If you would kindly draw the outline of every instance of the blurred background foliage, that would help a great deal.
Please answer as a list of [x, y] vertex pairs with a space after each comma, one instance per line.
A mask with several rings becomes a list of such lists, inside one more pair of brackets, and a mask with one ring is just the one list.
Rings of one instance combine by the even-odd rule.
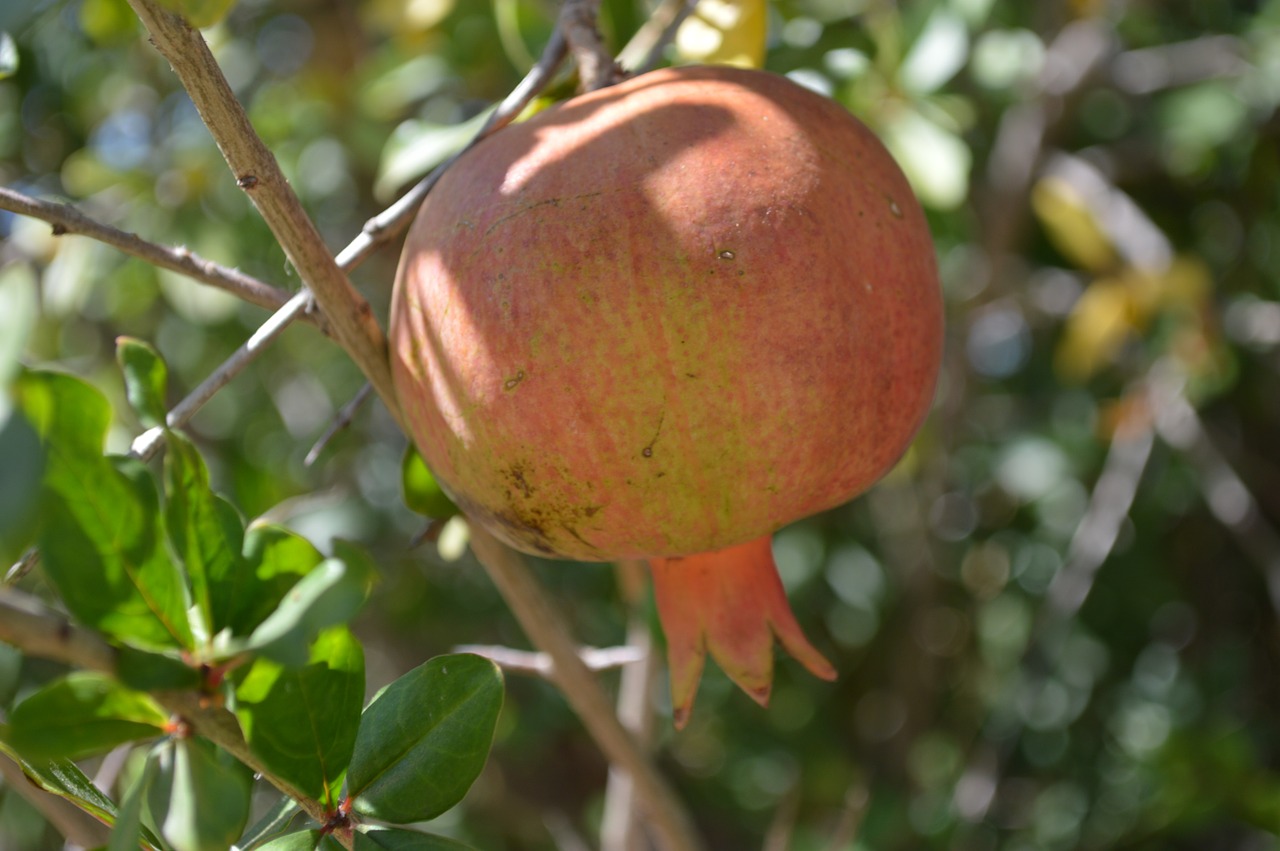
[[[714, 849], [1280, 849], [1280, 111], [1280, 0], [777, 0], [768, 6], [766, 66], [840, 100], [884, 137], [915, 185], [933, 224], [949, 312], [947, 355], [934, 413], [903, 463], [866, 497], [778, 533], [775, 550], [800, 621], [843, 674], [829, 686], [782, 662], [771, 709], [762, 711], [710, 670], [688, 730], [673, 734], [661, 694], [656, 747]], [[448, 151], [531, 64], [554, 24], [550, 0], [243, 0], [205, 34], [253, 120], [334, 249]], [[17, 0], [0, 8], [0, 183], [33, 195], [69, 199], [97, 218], [292, 288], [292, 270], [228, 172], [188, 100], [122, 0]], [[458, 643], [525, 645], [496, 592], [451, 535], [411, 549], [423, 523], [402, 505], [398, 477], [405, 442], [383, 411], [371, 406], [308, 467], [303, 457], [362, 380], [339, 349], [300, 326], [196, 417], [191, 431], [211, 463], [215, 483], [250, 517], [270, 513], [325, 546], [336, 535], [367, 542], [378, 555], [383, 580], [355, 628], [366, 644], [371, 689]], [[0, 345], [90, 378], [115, 399], [114, 450], [136, 435], [113, 359], [115, 336], [151, 339], [171, 364], [175, 398], [202, 380], [265, 317], [262, 311], [78, 237], [56, 238], [45, 224], [0, 213]], [[607, 767], [552, 687], [513, 676], [492, 761], [464, 804], [435, 826], [487, 849], [578, 849], [594, 845]], [[621, 644], [628, 615], [610, 566], [538, 565], [586, 643]], [[0, 784], [0, 847], [16, 851], [61, 847], [22, 797]], [[53, 668], [0, 647], [0, 708], [49, 677]], [[725, 48], [712, 0], [683, 29], [670, 58], [685, 61]], [[619, 47], [648, 14], [641, 0], [604, 0], [604, 29]], [[385, 310], [396, 257], [385, 251], [353, 275], [377, 309]], [[10, 520], [21, 515], [20, 471], [0, 471], [0, 500]], [[1, 554], [12, 561], [26, 541], [12, 521]]]

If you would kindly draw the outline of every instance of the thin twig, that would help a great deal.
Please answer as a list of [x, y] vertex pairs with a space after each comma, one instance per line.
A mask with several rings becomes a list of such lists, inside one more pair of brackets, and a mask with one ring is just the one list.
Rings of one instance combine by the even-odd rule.
[[664, 0], [650, 16], [618, 54], [617, 65], [630, 73], [644, 73], [657, 65], [668, 45], [672, 43], [682, 23], [694, 10], [698, 0]]
[[366, 222], [361, 231], [337, 256], [336, 261], [343, 269], [353, 268], [384, 244], [398, 237], [409, 224], [425, 197], [448, 168], [461, 156], [489, 135], [506, 126], [518, 116], [535, 96], [547, 86], [563, 63], [567, 53], [566, 41], [557, 29], [548, 41], [538, 62], [504, 100], [496, 108], [464, 149], [446, 160], [383, 212]]
[[[249, 339], [166, 415], [166, 426], [171, 429], [183, 428], [195, 413], [254, 360], [288, 327], [292, 320], [306, 311], [311, 302], [310, 292], [303, 290], [292, 297], [286, 304], [259, 327]], [[131, 452], [144, 461], [149, 461], [164, 443], [164, 429], [155, 427], [145, 432], [133, 441]]]
[[[50, 609], [36, 597], [14, 589], [0, 588], [0, 641], [10, 644], [28, 654], [66, 663], [78, 668], [115, 675], [118, 651], [96, 632], [73, 623], [64, 615]], [[176, 692], [162, 691], [151, 694], [163, 708], [189, 722], [198, 733], [219, 746], [294, 800], [313, 818], [323, 823], [325, 819], [324, 806], [270, 771], [249, 749], [235, 717], [223, 707], [209, 705], [204, 697], [193, 691]]]
[[[51, 224], [55, 235], [72, 234], [81, 235], [111, 246], [155, 266], [179, 273], [196, 281], [226, 291], [249, 303], [271, 310], [277, 310], [288, 301], [292, 293], [261, 281], [236, 269], [226, 267], [204, 258], [184, 247], [162, 246], [95, 220], [68, 204], [45, 201], [28, 196], [8, 188], [0, 187], [0, 209], [42, 220]], [[327, 325], [319, 314], [311, 314], [302, 318], [329, 334]]]
[[[476, 654], [490, 659], [499, 665], [505, 672], [538, 676], [555, 682], [555, 668], [553, 660], [548, 653], [526, 651], [502, 646], [484, 645], [461, 645], [454, 648], [454, 652]], [[627, 645], [607, 648], [582, 648], [579, 652], [580, 659], [589, 670], [597, 672], [631, 665], [644, 659], [644, 649]]]
[[1196, 467], [1206, 503], [1214, 517], [1234, 535], [1244, 553], [1253, 561], [1265, 580], [1274, 610], [1280, 614], [1280, 531], [1268, 521], [1257, 499], [1223, 453], [1214, 443], [1199, 415], [1184, 394], [1185, 378], [1175, 366], [1166, 363], [1156, 384], [1155, 397], [1155, 424], [1158, 434], [1167, 444], [1181, 452]]
[[323, 451], [338, 433], [350, 426], [354, 419], [355, 415], [363, 404], [368, 400], [372, 392], [372, 385], [366, 382], [350, 401], [341, 408], [321, 437], [315, 442], [304, 458], [304, 466], [310, 467], [316, 462]]
[[556, 683], [611, 763], [628, 772], [632, 776], [648, 824], [665, 851], [696, 851], [701, 845], [687, 811], [631, 734], [622, 726], [601, 686], [579, 657], [577, 646], [566, 629], [563, 616], [537, 581], [522, 558], [492, 537], [479, 524], [471, 527], [471, 546], [534, 644], [549, 654], [554, 661]]
[[[625, 561], [618, 564], [617, 572], [622, 597], [630, 611], [626, 644], [640, 650], [643, 655], [642, 663], [626, 667], [621, 674], [616, 710], [619, 719], [625, 728], [633, 734], [641, 747], [648, 750], [653, 737], [655, 721], [651, 698], [654, 683], [658, 675], [658, 663], [648, 622], [641, 607], [647, 576], [647, 565], [638, 561]], [[636, 803], [635, 785], [628, 773], [618, 766], [610, 766], [600, 830], [600, 851], [640, 851], [641, 833]]]
[[559, 28], [564, 34], [577, 65], [583, 91], [592, 91], [610, 86], [619, 80], [620, 70], [603, 42], [598, 25], [600, 0], [563, 0], [559, 20]]
[[1152, 451], [1153, 433], [1145, 405], [1134, 405], [1118, 426], [1107, 455], [1102, 472], [1095, 485], [1087, 508], [1068, 546], [1066, 562], [1048, 587], [1046, 612], [1059, 623], [1067, 622], [1076, 615], [1092, 589], [1098, 570], [1113, 550], [1123, 523], [1128, 516]]
[[356, 290], [336, 262], [284, 176], [273, 154], [258, 136], [202, 36], [181, 17], [161, 7], [155, 0], [128, 0], [150, 35], [151, 41], [173, 68], [219, 147], [239, 186], [245, 191], [330, 322], [335, 337], [373, 385], [397, 423], [402, 421], [392, 382], [385, 335], [374, 318], [370, 305]]

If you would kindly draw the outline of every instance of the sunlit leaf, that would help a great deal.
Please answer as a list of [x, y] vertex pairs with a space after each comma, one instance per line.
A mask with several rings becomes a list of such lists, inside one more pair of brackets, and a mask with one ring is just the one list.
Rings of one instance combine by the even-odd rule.
[[242, 647], [291, 667], [300, 667], [308, 662], [308, 645], [323, 630], [345, 622], [357, 611], [367, 598], [373, 578], [364, 564], [329, 558], [296, 583], [273, 613], [256, 628]]
[[18, 704], [10, 714], [7, 738], [10, 745], [31, 761], [62, 758], [75, 759], [104, 752], [126, 742], [155, 737], [161, 733], [168, 717], [148, 695], [126, 688], [109, 676], [93, 672], [82, 671], [72, 673], [43, 687]]
[[1067, 320], [1064, 334], [1055, 353], [1055, 367], [1062, 377], [1075, 381], [1086, 379], [1111, 360], [1134, 329], [1135, 311], [1132, 291], [1121, 280], [1114, 278], [1100, 278], [1089, 285], [1077, 302]]
[[128, 401], [138, 415], [141, 422], [148, 427], [162, 426], [165, 422], [168, 373], [167, 366], [156, 350], [146, 342], [131, 337], [119, 337], [117, 341], [116, 353], [117, 361], [123, 374]]
[[885, 143], [909, 180], [923, 206], [944, 210], [954, 209], [964, 202], [968, 194], [972, 155], [966, 142], [952, 130], [911, 108], [902, 106], [887, 116], [882, 128]]
[[361, 721], [354, 755], [348, 773], [348, 794], [355, 799], [355, 810], [387, 822], [402, 824], [434, 818], [460, 801], [481, 770], [487, 758], [503, 696], [502, 674], [494, 663], [481, 657], [466, 654], [436, 657], [396, 680], [367, 708]]
[[414, 512], [435, 519], [446, 519], [460, 513], [458, 508], [445, 493], [416, 448], [411, 442], [406, 448], [402, 463], [402, 487], [406, 505]]
[[947, 7], [939, 7], [931, 14], [919, 36], [915, 40], [898, 70], [898, 77], [903, 87], [917, 94], [928, 94], [938, 89], [954, 77], [967, 61], [969, 54], [968, 30], [961, 16]]
[[10, 34], [6, 31], [0, 31], [0, 80], [13, 76], [19, 68], [19, 54], [16, 43]]
[[248, 819], [252, 776], [245, 767], [200, 739], [168, 739], [154, 748], [157, 763], [156, 774], [147, 791], [148, 808], [163, 839], [176, 851], [226, 851], [239, 837]]
[[236, 713], [251, 749], [274, 774], [285, 779], [331, 808], [337, 806], [341, 777], [351, 757], [364, 697], [364, 668], [362, 647], [344, 626], [323, 632], [311, 648], [310, 661], [304, 668], [291, 669], [265, 658], [256, 659], [236, 689]]
[[237, 635], [248, 635], [272, 613], [298, 581], [323, 561], [323, 555], [305, 538], [281, 526], [255, 522], [245, 532], [242, 573], [237, 581], [218, 582], [211, 585], [209, 592], [213, 622]]
[[55, 372], [25, 372], [18, 384], [19, 403], [39, 435], [47, 453], [38, 535], [44, 572], [57, 589], [68, 608], [78, 619], [119, 639], [144, 646], [191, 645], [192, 637], [186, 614], [188, 605], [185, 582], [166, 551], [158, 497], [149, 470], [133, 459], [104, 457], [101, 452], [111, 411], [100, 393], [79, 379]]
[[244, 543], [244, 524], [234, 506], [211, 491], [207, 468], [197, 448], [182, 435], [171, 431], [167, 436], [168, 449], [165, 460], [166, 522], [173, 547], [185, 566], [194, 604], [201, 614], [202, 623], [210, 636], [231, 624], [221, 619], [228, 613], [220, 605], [216, 612], [214, 603], [239, 593], [248, 596], [258, 591], [253, 582], [255, 574], [247, 570], [241, 553]]
[[682, 61], [756, 68], [763, 67], [766, 46], [766, 36], [768, 12], [766, 0], [701, 0], [677, 32], [676, 47]]
[[402, 189], [425, 176], [434, 168], [465, 147], [488, 118], [492, 110], [485, 110], [468, 120], [457, 124], [439, 124], [422, 121], [407, 121], [399, 126], [388, 141], [383, 153], [374, 187], [375, 196], [388, 200]]
[[1047, 177], [1037, 182], [1032, 191], [1032, 208], [1053, 244], [1063, 255], [1083, 269], [1100, 273], [1114, 268], [1118, 258], [1113, 244], [1080, 192], [1064, 179], [1057, 177]]
[[30, 265], [26, 263], [16, 262], [0, 268], [0, 386], [5, 385], [18, 371], [21, 357], [36, 321], [38, 308], [37, 279]]

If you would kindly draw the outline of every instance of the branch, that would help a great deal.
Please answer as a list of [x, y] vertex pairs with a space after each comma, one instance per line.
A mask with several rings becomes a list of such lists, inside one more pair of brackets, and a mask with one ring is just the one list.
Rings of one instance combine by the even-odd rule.
[[395, 239], [405, 230], [425, 198], [444, 173], [456, 160], [481, 141], [509, 124], [520, 114], [533, 98], [547, 86], [565, 60], [567, 48], [563, 34], [557, 29], [551, 36], [539, 60], [507, 97], [501, 102], [464, 149], [446, 160], [382, 213], [366, 222], [361, 233], [337, 255], [336, 262], [344, 269], [353, 268], [383, 245]]
[[664, 0], [650, 16], [618, 54], [617, 64], [626, 71], [634, 73], [643, 73], [653, 68], [662, 57], [662, 53], [674, 39], [680, 26], [693, 11], [697, 0]]
[[[120, 230], [92, 219], [71, 205], [39, 200], [0, 186], [0, 209], [42, 220], [52, 224], [54, 235], [73, 234], [82, 235], [111, 246], [158, 267], [179, 273], [199, 282], [224, 290], [249, 303], [275, 311], [285, 305], [292, 294], [239, 271], [203, 258], [184, 247], [167, 247], [144, 240], [134, 234]], [[316, 313], [303, 318], [328, 334], [327, 323]]]
[[159, 52], [167, 59], [187, 91], [240, 186], [246, 192], [330, 322], [334, 335], [372, 384], [397, 422], [403, 422], [390, 374], [386, 339], [367, 302], [354, 288], [336, 262], [281, 171], [275, 157], [257, 135], [199, 31], [152, 0], [128, 0]]
[[[502, 646], [482, 645], [461, 645], [454, 648], [454, 652], [480, 655], [498, 664], [506, 672], [539, 676], [555, 682], [555, 667], [551, 656], [546, 653], [525, 651]], [[579, 652], [579, 658], [590, 671], [597, 672], [631, 665], [644, 659], [645, 649], [628, 645], [607, 648], [582, 648]]]
[[[220, 390], [257, 358], [289, 325], [293, 319], [305, 313], [311, 302], [311, 293], [304, 290], [295, 295], [269, 319], [219, 367], [165, 415], [166, 428], [175, 429], [184, 427], [194, 414]], [[144, 461], [149, 461], [163, 444], [165, 428], [155, 427], [145, 432], [133, 441], [131, 452]]]
[[555, 681], [602, 750], [610, 763], [627, 772], [633, 779], [639, 800], [654, 833], [667, 851], [697, 851], [702, 847], [684, 807], [631, 734], [622, 726], [601, 686], [579, 657], [577, 645], [564, 627], [564, 619], [521, 557], [495, 539], [479, 525], [471, 525], [472, 548], [535, 645], [543, 649], [554, 661]]
[[[116, 675], [117, 651], [99, 633], [72, 623], [63, 615], [48, 608], [36, 597], [14, 589], [0, 588], [0, 641], [10, 644], [28, 654], [66, 663], [78, 668]], [[234, 715], [224, 707], [208, 705], [206, 698], [194, 692], [152, 692], [152, 696], [167, 711], [184, 719], [202, 736], [219, 746], [295, 801], [310, 816], [323, 825], [327, 817], [324, 806], [270, 771], [249, 749]]]
[[600, 0], [564, 0], [559, 17], [559, 28], [564, 34], [578, 67], [582, 90], [589, 91], [605, 88], [620, 80], [620, 70], [605, 46], [598, 28], [598, 17]]

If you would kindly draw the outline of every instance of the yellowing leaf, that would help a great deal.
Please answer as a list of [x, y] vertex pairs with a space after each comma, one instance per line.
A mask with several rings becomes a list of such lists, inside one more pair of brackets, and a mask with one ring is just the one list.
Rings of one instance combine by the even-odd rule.
[[1134, 304], [1131, 290], [1122, 279], [1104, 278], [1093, 281], [1077, 302], [1066, 322], [1064, 335], [1055, 354], [1055, 369], [1064, 380], [1079, 381], [1087, 379], [1114, 356], [1134, 328]]
[[681, 26], [676, 36], [676, 47], [680, 58], [684, 61], [758, 68], [763, 66], [766, 46], [767, 14], [767, 0], [700, 0], [693, 13]]
[[1114, 267], [1117, 257], [1114, 246], [1080, 192], [1066, 180], [1052, 176], [1041, 179], [1032, 190], [1031, 199], [1033, 211], [1043, 226], [1050, 240], [1062, 254], [1083, 269], [1097, 273], [1108, 271]]

